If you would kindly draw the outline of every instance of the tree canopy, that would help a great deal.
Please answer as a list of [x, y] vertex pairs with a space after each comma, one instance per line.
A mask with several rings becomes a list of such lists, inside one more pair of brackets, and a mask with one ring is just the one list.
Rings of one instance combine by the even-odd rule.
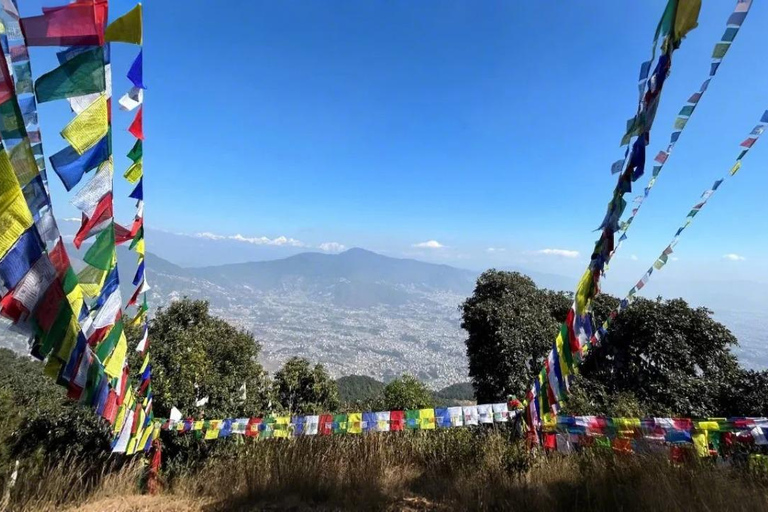
[[[184, 414], [199, 417], [202, 412], [207, 417], [236, 417], [253, 415], [265, 409], [269, 400], [269, 388], [265, 372], [257, 359], [261, 347], [250, 333], [235, 327], [223, 320], [210, 315], [207, 301], [184, 299], [173, 302], [168, 308], [159, 310], [150, 323], [149, 336], [151, 347], [152, 381], [155, 415], [166, 418], [172, 406], [176, 407]], [[196, 401], [205, 397], [209, 399], [203, 410], [196, 406]]]
[[297, 357], [292, 357], [275, 373], [273, 387], [275, 397], [279, 403], [286, 411], [296, 414], [313, 414], [330, 411], [335, 411], [339, 405], [338, 391], [335, 381], [331, 379], [324, 367], [320, 363], [312, 367], [307, 359]]
[[434, 407], [434, 397], [432, 393], [426, 385], [411, 375], [404, 375], [392, 381], [386, 385], [383, 391], [384, 403], [384, 408], [391, 410], [416, 409]]
[[[640, 298], [613, 320], [601, 346], [595, 347], [580, 368], [580, 375], [573, 381], [571, 397], [563, 411], [576, 414], [671, 415], [702, 417], [725, 414], [742, 415], [768, 415], [767, 401], [758, 396], [768, 385], [768, 373], [742, 370], [731, 350], [738, 342], [726, 327], [714, 320], [707, 308], [692, 308], [683, 299], [653, 300]], [[510, 394], [523, 396], [539, 371], [570, 305], [571, 295], [537, 288], [531, 279], [518, 273], [489, 270], [479, 277], [475, 291], [462, 305], [463, 319], [462, 326], [468, 333], [466, 343], [470, 376], [479, 402], [488, 402], [503, 399]], [[618, 299], [600, 294], [594, 304], [595, 321], [599, 324], [618, 303]], [[750, 404], [743, 404], [738, 396], [753, 396]]]

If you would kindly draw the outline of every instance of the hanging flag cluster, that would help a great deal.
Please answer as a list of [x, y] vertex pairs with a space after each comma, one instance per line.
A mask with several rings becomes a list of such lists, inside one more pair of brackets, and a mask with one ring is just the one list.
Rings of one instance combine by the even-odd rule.
[[569, 453], [580, 448], [598, 446], [609, 447], [620, 453], [653, 453], [667, 448], [673, 461], [680, 462], [691, 449], [701, 457], [729, 457], [738, 445], [768, 445], [768, 418], [711, 418], [700, 420], [681, 418], [611, 418], [591, 416], [557, 416], [542, 424], [542, 444], [545, 449], [565, 453]]
[[[627, 238], [626, 234], [645, 200], [650, 193], [681, 134], [716, 74], [727, 52], [735, 40], [752, 4], [752, 0], [739, 0], [726, 23], [726, 29], [719, 42], [715, 44], [707, 77], [697, 91], [693, 93], [679, 112], [674, 124], [666, 150], [659, 151], [654, 160], [655, 164], [653, 168], [652, 176], [645, 188], [643, 194], [634, 198], [630, 216], [620, 224], [620, 235], [618, 243], [611, 254], [609, 261]], [[641, 84], [645, 78], [641, 73]]]
[[[13, 1], [2, 2], [3, 40], [2, 84], [0, 92], [0, 133], [4, 147], [0, 159], [0, 195], [7, 200], [0, 201], [0, 244], [1, 314], [12, 320], [14, 330], [30, 335], [33, 355], [46, 361], [45, 372], [67, 388], [69, 396], [89, 405], [113, 425], [117, 437], [127, 429], [132, 435], [131, 441], [139, 449], [148, 449], [153, 432], [148, 353], [136, 389], [128, 382], [127, 349], [115, 246], [130, 241], [140, 257], [136, 296], [147, 291], [144, 271], [142, 170], [140, 153], [129, 179], [139, 183], [131, 196], [137, 199], [137, 213], [130, 229], [114, 222], [110, 42], [142, 43], [141, 4], [107, 26], [108, 0], [83, 0], [67, 5], [43, 9], [43, 15], [20, 19]], [[71, 266], [52, 213], [37, 113], [37, 103], [66, 100], [76, 116], [59, 132], [67, 145], [50, 157], [51, 166], [69, 192], [75, 190], [71, 202], [82, 212], [82, 223], [73, 241], [78, 249], [88, 240], [92, 241], [83, 258], [85, 266], [77, 275]], [[64, 46], [56, 55], [59, 66], [32, 82], [27, 46]], [[139, 351], [146, 352], [146, 300], [143, 296], [143, 308], [129, 321], [145, 328]], [[130, 111], [140, 105], [144, 93], [132, 90], [119, 103]], [[141, 88], [141, 52], [129, 72], [129, 78]], [[140, 109], [129, 132], [143, 140]], [[87, 173], [92, 177], [81, 185]]]
[[[619, 229], [619, 222], [626, 206], [624, 195], [631, 192], [633, 183], [644, 174], [646, 162], [646, 148], [665, 82], [671, 70], [672, 56], [687, 33], [696, 27], [701, 4], [701, 0], [669, 0], [664, 13], [658, 25], [652, 46], [652, 58], [641, 65], [637, 114], [627, 122], [627, 129], [620, 143], [627, 146], [623, 160], [616, 162], [612, 167], [619, 177], [603, 220], [599, 227], [600, 236], [595, 245], [589, 266], [580, 280], [572, 305], [540, 372], [526, 397], [528, 404], [526, 418], [532, 432], [536, 432], [543, 418], [559, 409], [558, 404], [565, 400], [569, 391], [571, 378], [581, 360], [589, 351], [589, 342], [592, 337], [592, 324], [591, 305], [594, 298], [599, 292], [599, 281], [614, 249], [614, 238]], [[654, 61], [660, 37], [662, 39], [660, 56]]]
[[684, 230], [692, 223], [694, 218], [704, 207], [726, 179], [736, 174], [740, 169], [744, 158], [768, 126], [768, 109], [763, 114], [759, 122], [751, 131], [747, 138], [740, 144], [738, 156], [728, 172], [725, 176], [715, 181], [711, 187], [705, 191], [693, 206], [687, 215], [683, 224], [679, 227], [671, 241], [663, 250], [659, 256], [643, 276], [631, 289], [615, 310], [611, 312], [600, 328], [596, 331], [591, 340], [592, 345], [598, 345], [605, 336], [612, 321], [618, 314], [629, 306], [636, 297], [636, 293], [642, 289], [648, 282], [653, 272], [661, 270], [667, 263]]

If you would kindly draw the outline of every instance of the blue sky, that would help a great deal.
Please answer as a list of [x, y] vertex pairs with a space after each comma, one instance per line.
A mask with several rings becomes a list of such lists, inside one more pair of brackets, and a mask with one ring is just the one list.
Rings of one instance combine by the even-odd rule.
[[[471, 268], [519, 266], [576, 277], [585, 267], [615, 181], [609, 166], [624, 153], [619, 144], [625, 122], [636, 110], [638, 65], [649, 57], [651, 39], [666, 0], [636, 2], [398, 1], [232, 1], [212, 3], [163, 0], [145, 3], [145, 189], [147, 226], [176, 233], [293, 239], [301, 251], [332, 243]], [[610, 270], [618, 277], [636, 280], [666, 245], [700, 194], [729, 169], [743, 140], [768, 106], [768, 69], [763, 64], [768, 6], [758, 1], [689, 124]], [[682, 238], [674, 261], [663, 270], [671, 278], [768, 280], [768, 242], [763, 225], [768, 214], [768, 140], [757, 143], [736, 178], [725, 183]], [[648, 150], [651, 157], [666, 146], [675, 115], [708, 74], [711, 53], [735, 1], [704, 2], [699, 24], [676, 54]], [[41, 107], [44, 141], [48, 155], [64, 145], [57, 133], [70, 117], [65, 104]], [[129, 88], [124, 76], [137, 49], [124, 45], [114, 50], [115, 98]], [[53, 49], [43, 48], [33, 52], [33, 70], [36, 76], [54, 67]], [[53, 187], [57, 217], [77, 216], [59, 182]], [[132, 145], [128, 136], [117, 135], [115, 153], [122, 156]], [[117, 111], [114, 131], [122, 133], [132, 116]], [[128, 223], [133, 205], [125, 198], [117, 213]], [[112, 1], [112, 16], [128, 10], [130, 2]], [[116, 177], [128, 166], [123, 156], [116, 158]], [[30, 2], [22, 14], [34, 15], [40, 2]], [[126, 198], [130, 187], [120, 184], [116, 192]], [[650, 173], [638, 182], [637, 191], [647, 182]]]

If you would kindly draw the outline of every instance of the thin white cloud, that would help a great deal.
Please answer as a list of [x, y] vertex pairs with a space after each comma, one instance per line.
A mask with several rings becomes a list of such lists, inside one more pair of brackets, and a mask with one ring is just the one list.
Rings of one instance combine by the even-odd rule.
[[731, 253], [723, 255], [723, 258], [730, 261], [744, 261], [746, 258], [740, 255], [734, 253]]
[[504, 248], [498, 248], [490, 247], [486, 249], [486, 252], [493, 253], [504, 252], [507, 250]]
[[430, 240], [424, 242], [413, 244], [413, 247], [418, 248], [436, 249], [440, 249], [445, 247], [444, 245], [435, 240]]
[[634, 254], [630, 256], [630, 259], [633, 261], [637, 261], [638, 259], [637, 255], [634, 255]]
[[556, 249], [546, 248], [548, 249], [544, 249], [536, 251], [537, 254], [557, 256], [561, 257], [570, 258], [574, 258], [578, 257], [580, 253], [574, 250]]
[[71, 222], [80, 223], [81, 221], [81, 219], [80, 218], [72, 217], [68, 217], [60, 219], [63, 222]]
[[324, 242], [319, 245], [318, 248], [323, 251], [328, 252], [332, 252], [336, 253], [344, 251], [347, 247], [345, 245], [335, 242]]
[[677, 257], [673, 257], [675, 256], [671, 257], [671, 260], [673, 261], [677, 261], [680, 259]]
[[232, 235], [228, 236], [215, 234], [208, 232], [202, 232], [190, 236], [211, 240], [231, 240], [258, 245], [279, 246], [302, 247], [306, 247], [307, 245], [299, 240], [282, 236], [271, 239], [267, 237], [246, 237], [240, 234]]

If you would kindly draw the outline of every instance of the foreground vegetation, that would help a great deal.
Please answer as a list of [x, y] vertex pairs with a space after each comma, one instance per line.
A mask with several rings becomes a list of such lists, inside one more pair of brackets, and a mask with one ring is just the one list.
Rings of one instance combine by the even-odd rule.
[[327, 510], [427, 510], [611, 511], [764, 510], [768, 509], [768, 479], [747, 467], [721, 467], [697, 460], [686, 466], [673, 466], [664, 458], [645, 456], [616, 456], [610, 452], [591, 451], [562, 457], [557, 454], [532, 456], [521, 442], [510, 439], [504, 430], [458, 429], [453, 431], [305, 438], [238, 443], [229, 439], [207, 444], [209, 451], [203, 462], [166, 473], [159, 496], [137, 497], [141, 468], [138, 460], [118, 468], [117, 461], [102, 464], [98, 470], [85, 461], [62, 460], [48, 467], [38, 465], [22, 469], [19, 482], [10, 495], [11, 510], [60, 510], [67, 506], [90, 510], [241, 510], [317, 508]]

